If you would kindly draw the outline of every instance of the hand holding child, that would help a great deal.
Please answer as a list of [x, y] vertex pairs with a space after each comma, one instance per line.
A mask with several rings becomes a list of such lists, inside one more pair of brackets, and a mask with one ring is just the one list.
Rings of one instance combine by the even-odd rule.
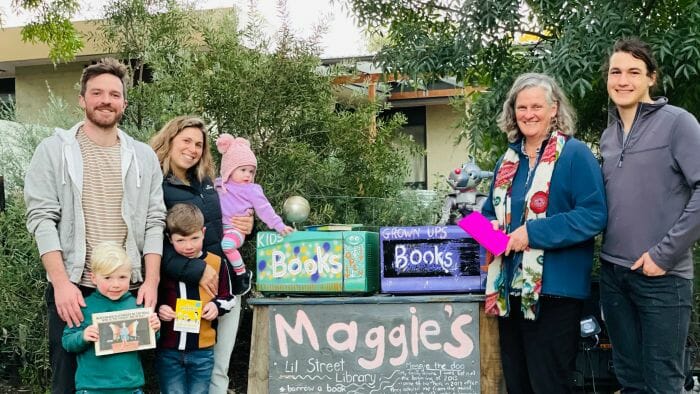
[[156, 313], [152, 313], [149, 317], [149, 325], [154, 331], [158, 331], [160, 329], [161, 325], [160, 319], [159, 319], [157, 314]]
[[208, 302], [204, 307], [202, 311], [202, 319], [210, 321], [212, 321], [218, 317], [218, 309], [217, 305], [213, 302]]
[[163, 321], [172, 321], [175, 317], [175, 313], [173, 309], [169, 306], [167, 305], [161, 305], [158, 311], [158, 317]]
[[99, 339], [99, 332], [96, 324], [93, 324], [89, 326], [83, 331], [83, 337], [84, 341], [89, 342], [97, 342]]

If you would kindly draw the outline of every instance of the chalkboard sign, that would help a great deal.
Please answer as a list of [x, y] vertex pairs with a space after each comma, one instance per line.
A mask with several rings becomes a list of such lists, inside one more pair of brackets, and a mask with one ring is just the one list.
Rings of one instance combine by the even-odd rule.
[[396, 304], [275, 305], [269, 308], [269, 393], [275, 393], [480, 393], [479, 316], [479, 304], [475, 302], [411, 302]]

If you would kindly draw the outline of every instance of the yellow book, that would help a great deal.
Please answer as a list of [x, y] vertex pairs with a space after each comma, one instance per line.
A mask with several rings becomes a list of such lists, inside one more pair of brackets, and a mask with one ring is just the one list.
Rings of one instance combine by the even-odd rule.
[[176, 304], [175, 312], [176, 316], [173, 329], [182, 332], [199, 333], [202, 313], [202, 301], [178, 298]]

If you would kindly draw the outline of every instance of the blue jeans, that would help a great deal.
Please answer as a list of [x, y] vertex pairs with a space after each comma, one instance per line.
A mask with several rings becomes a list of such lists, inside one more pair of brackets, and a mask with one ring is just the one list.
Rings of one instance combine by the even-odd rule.
[[692, 281], [671, 275], [648, 277], [637, 271], [632, 271], [628, 268], [603, 261], [601, 264], [600, 295], [604, 319], [609, 333], [613, 351], [613, 364], [615, 373], [624, 393], [681, 393], [685, 378], [684, 373], [685, 347], [689, 328], [692, 298]]
[[[106, 392], [112, 392], [108, 390], [107, 391], [99, 390], [78, 390], [74, 393], [77, 394], [103, 394]], [[142, 394], [144, 393], [142, 389], [138, 388], [138, 389], [121, 391], [119, 391], [123, 393], [136, 394]]]
[[212, 348], [187, 351], [183, 351], [170, 349], [159, 349], [156, 356], [156, 367], [159, 380], [160, 389], [163, 394], [207, 394], [208, 392], [214, 361]]

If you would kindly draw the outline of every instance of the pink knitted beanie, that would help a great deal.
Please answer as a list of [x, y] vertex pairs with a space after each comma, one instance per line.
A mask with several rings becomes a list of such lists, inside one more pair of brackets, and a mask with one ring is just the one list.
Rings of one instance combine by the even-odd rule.
[[233, 170], [241, 166], [250, 165], [257, 167], [257, 161], [255, 156], [250, 148], [250, 144], [247, 139], [239, 137], [235, 138], [229, 134], [223, 133], [216, 139], [216, 145], [218, 150], [222, 155], [221, 166], [220, 170], [223, 183], [228, 181]]

